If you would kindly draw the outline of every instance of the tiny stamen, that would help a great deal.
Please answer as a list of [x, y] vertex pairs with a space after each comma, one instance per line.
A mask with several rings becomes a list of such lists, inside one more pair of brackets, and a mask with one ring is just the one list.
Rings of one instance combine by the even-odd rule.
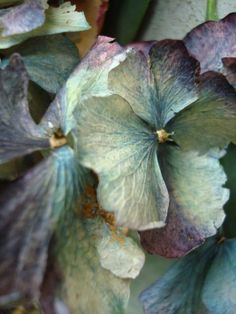
[[164, 143], [168, 141], [172, 141], [174, 140], [170, 137], [175, 134], [174, 133], [174, 132], [169, 133], [164, 130], [165, 129], [161, 129], [156, 131], [157, 138], [159, 143]]
[[63, 133], [59, 130], [53, 134], [49, 140], [50, 143], [50, 147], [53, 149], [58, 148], [67, 144], [67, 140]]

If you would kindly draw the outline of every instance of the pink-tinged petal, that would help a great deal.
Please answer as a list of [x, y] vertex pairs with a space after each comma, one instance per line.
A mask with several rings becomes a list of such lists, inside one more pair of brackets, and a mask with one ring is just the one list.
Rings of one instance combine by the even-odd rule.
[[210, 71], [208, 70], [218, 71], [222, 71], [223, 66], [222, 62], [222, 58], [232, 57], [236, 57], [236, 13], [232, 13], [227, 16], [223, 19], [219, 21], [212, 21], [206, 22], [198, 26], [188, 33], [184, 39], [185, 44], [190, 53], [200, 62], [201, 66], [201, 72]]
[[132, 43], [126, 46], [126, 47], [133, 48], [140, 51], [144, 53], [146, 57], [148, 57], [150, 50], [153, 46], [154, 45], [155, 45], [157, 41], [153, 41], [155, 40], [151, 41], [143, 41]]
[[197, 152], [183, 152], [178, 148], [174, 146], [169, 146], [160, 157], [161, 166], [170, 196], [170, 204], [168, 212], [166, 227], [145, 231], [140, 233], [142, 246], [150, 253], [172, 258], [184, 255], [196, 247], [203, 243], [206, 238], [216, 234], [218, 228], [222, 225], [225, 216], [223, 208], [229, 196], [228, 190], [222, 187], [227, 179], [218, 160], [222, 156], [222, 152], [215, 150], [209, 151], [206, 155], [199, 156]]

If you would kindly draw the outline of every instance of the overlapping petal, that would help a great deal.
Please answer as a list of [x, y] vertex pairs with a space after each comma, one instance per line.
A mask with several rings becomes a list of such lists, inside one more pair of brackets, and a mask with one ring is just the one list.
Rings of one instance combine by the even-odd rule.
[[226, 176], [218, 159], [224, 154], [218, 150], [214, 150], [210, 151], [204, 155], [199, 156], [198, 151], [185, 152], [174, 146], [165, 149], [160, 157], [161, 159], [161, 166], [170, 196], [170, 204], [165, 228], [149, 230], [141, 232], [141, 241], [144, 248], [150, 253], [159, 254], [168, 257], [178, 257], [183, 255], [204, 242], [205, 238], [214, 235], [222, 224], [225, 217], [223, 207], [229, 196], [229, 192], [223, 186], [226, 181]]
[[22, 177], [6, 186], [1, 192], [0, 201], [0, 257], [1, 261], [0, 272], [0, 307], [3, 308], [11, 303], [20, 299], [24, 301], [37, 301], [39, 297], [39, 291], [46, 266], [49, 242], [58, 221], [64, 212], [72, 210], [78, 200], [85, 185], [87, 172], [79, 165], [72, 149], [68, 146], [64, 146], [59, 149], [54, 151], [48, 159], [46, 159], [29, 171]]
[[[236, 47], [235, 43], [236, 39], [236, 14], [232, 13], [227, 16], [219, 21], [209, 21], [202, 24], [198, 26], [188, 33], [184, 40], [186, 46], [190, 53], [200, 62], [201, 66], [201, 72], [205, 72], [210, 70], [215, 71], [223, 72], [227, 75], [227, 70], [225, 73], [224, 64], [221, 62], [226, 58], [236, 58]], [[229, 81], [234, 87], [236, 84], [235, 77], [227, 76]]]
[[235, 239], [226, 240], [224, 243], [216, 243], [216, 239], [210, 239], [206, 244], [190, 254], [176, 262], [163, 276], [141, 294], [140, 298], [144, 306], [145, 314], [152, 314], [160, 313], [173, 314], [177, 312], [186, 313], [210, 313], [208, 314], [234, 313], [236, 309], [236, 304], [234, 296], [236, 292], [235, 261]]
[[227, 81], [223, 76], [223, 75], [212, 72], [204, 73], [200, 78], [199, 87], [199, 96], [198, 100], [179, 113], [167, 126], [168, 132], [174, 132], [173, 137], [174, 141], [184, 150], [196, 150], [203, 153], [212, 148], [216, 147], [224, 149], [231, 142], [236, 143], [236, 91]]
[[24, 3], [9, 8], [0, 10], [0, 21], [1, 31], [0, 36], [4, 37], [29, 32], [41, 26], [45, 21], [45, 16], [44, 12], [48, 7], [47, 0], [29, 0], [22, 2]]
[[[0, 35], [0, 48], [2, 49], [11, 47], [24, 41], [29, 38], [38, 36], [62, 33], [67, 32], [83, 31], [89, 29], [89, 26], [85, 18], [84, 13], [75, 11], [76, 8], [69, 3], [71, 2], [65, 2], [56, 8], [48, 6], [45, 0], [38, 0], [34, 1], [27, 1], [23, 4], [16, 7], [10, 7], [6, 12], [4, 8], [1, 10], [3, 14], [5, 32]], [[5, 13], [6, 15], [4, 20]]]
[[111, 93], [108, 88], [108, 73], [114, 68], [119, 65], [120, 62], [126, 58], [127, 50], [123, 48], [118, 44], [114, 42], [111, 38], [100, 36], [91, 51], [87, 54], [76, 68], [60, 91], [51, 105], [42, 122], [43, 127], [47, 125], [49, 120], [51, 125], [56, 129], [60, 125], [60, 126], [66, 134], [76, 125], [76, 115], [79, 115], [79, 104], [86, 99], [93, 96], [101, 96], [110, 95]]
[[144, 262], [144, 254], [133, 240], [125, 235], [121, 229], [117, 229], [112, 223], [113, 219], [99, 207], [96, 198], [96, 194], [94, 187], [88, 186], [86, 190], [85, 197], [80, 201], [78, 213], [68, 212], [61, 225], [58, 229], [56, 238], [57, 244], [55, 252], [64, 280], [62, 284], [60, 296], [68, 307], [71, 313], [85, 313], [92, 314], [98, 311], [104, 314], [124, 313], [128, 303], [130, 279], [135, 277], [139, 274]]
[[168, 121], [178, 112], [190, 104], [197, 99], [197, 93], [195, 81], [195, 75], [198, 70], [198, 62], [189, 55], [186, 49], [181, 41], [165, 40], [148, 45], [149, 54], [134, 50], [125, 60], [120, 66], [111, 71], [109, 78], [109, 85], [112, 90], [126, 99], [136, 114], [149, 123], [157, 129], [163, 128]]
[[33, 38], [28, 40], [18, 47], [17, 51], [21, 55], [30, 78], [34, 82], [50, 93], [56, 93], [64, 84], [75, 67], [79, 62], [79, 55], [76, 46], [64, 35], [59, 34], [55, 35], [45, 36]]
[[156, 150], [157, 146], [155, 134], [151, 128], [135, 115], [128, 103], [123, 98], [114, 95], [109, 97], [88, 99], [80, 108], [80, 112], [77, 123], [78, 157], [83, 165], [96, 171], [99, 176], [100, 181], [98, 189], [98, 197], [99, 201], [105, 210], [116, 212], [116, 222], [120, 225], [136, 229], [148, 229], [157, 226], [163, 226], [167, 212], [168, 204], [168, 196], [166, 188], [162, 178], [157, 159]]
[[0, 151], [0, 164], [15, 157], [30, 153], [36, 150], [45, 149], [49, 147], [49, 140], [44, 136], [42, 131], [36, 124], [31, 117], [29, 111], [27, 99], [28, 80], [28, 76], [20, 56], [15, 54], [10, 60], [9, 65], [4, 70], [0, 70], [0, 140], [1, 144]]

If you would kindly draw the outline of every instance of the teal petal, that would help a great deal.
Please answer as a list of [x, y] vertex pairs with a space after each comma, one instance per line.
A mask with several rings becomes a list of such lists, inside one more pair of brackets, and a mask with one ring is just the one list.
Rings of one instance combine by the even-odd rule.
[[154, 77], [150, 71], [148, 58], [143, 54], [135, 49], [131, 49], [126, 58], [121, 64], [110, 72], [109, 77], [109, 86], [115, 95], [117, 94], [124, 98], [129, 104], [137, 115], [152, 126], [154, 128], [161, 128], [159, 121], [157, 106], [157, 97], [156, 92], [154, 88]]
[[[126, 99], [136, 114], [156, 129], [160, 129], [164, 128], [167, 122], [178, 112], [193, 102], [197, 99], [196, 79], [195, 75], [199, 67], [198, 62], [189, 55], [184, 45], [181, 41], [167, 40], [154, 43], [148, 43], [146, 48], [144, 44], [136, 45], [132, 45], [137, 49], [132, 49], [125, 60], [109, 74], [109, 83], [110, 87], [114, 93], [119, 95]], [[136, 51], [141, 49], [143, 52]]]
[[214, 147], [225, 148], [231, 142], [236, 143], [236, 92], [232, 86], [227, 82], [223, 75], [212, 72], [209, 72], [200, 77], [199, 87], [200, 91], [199, 99], [194, 103], [178, 114], [176, 116], [167, 126], [167, 131], [174, 132], [173, 139], [183, 150], [196, 150], [201, 153], [203, 153]]
[[4, 70], [0, 70], [0, 140], [1, 144], [0, 151], [0, 163], [8, 161], [15, 157], [25, 155], [37, 150], [45, 149], [49, 148], [49, 141], [43, 134], [43, 130], [38, 127], [31, 117], [29, 111], [27, 98], [28, 88], [28, 77], [24, 66], [22, 60], [19, 55], [15, 54], [11, 58], [8, 65]]
[[96, 193], [87, 188], [85, 198], [79, 203], [78, 213], [67, 212], [60, 226], [57, 230], [55, 256], [63, 277], [62, 287], [58, 290], [58, 297], [63, 300], [71, 313], [83, 313], [92, 314], [96, 313], [111, 314], [124, 314], [126, 309], [129, 297], [129, 292], [130, 278], [137, 276], [143, 266], [144, 258], [144, 254], [133, 241], [125, 236], [121, 229], [117, 229], [115, 226], [111, 225], [105, 213], [100, 214], [101, 210], [96, 200]]
[[235, 297], [236, 289], [236, 278], [235, 274], [236, 264], [235, 260], [236, 239], [226, 240], [216, 242], [216, 239], [209, 239], [204, 246], [199, 248], [185, 257], [179, 260], [160, 278], [152, 285], [141, 293], [140, 299], [144, 306], [145, 314], [154, 314], [159, 313], [172, 314], [179, 313], [214, 314], [223, 314], [221, 313], [231, 314], [235, 313], [236, 307]]
[[210, 269], [207, 274], [202, 292], [202, 299], [207, 308], [209, 309], [210, 313], [219, 314], [223, 313], [228, 314], [233, 314], [236, 310], [236, 301], [234, 296], [236, 295], [236, 239], [231, 239], [225, 241], [219, 248], [218, 253], [211, 265]]
[[68, 145], [57, 150], [53, 151], [52, 155], [27, 172], [24, 176], [9, 184], [1, 191], [0, 202], [0, 257], [1, 261], [0, 270], [0, 306], [4, 307], [19, 299], [29, 302], [38, 300], [40, 287], [43, 278], [46, 265], [48, 251], [49, 241], [62, 214], [73, 208], [77, 202], [84, 187], [86, 180], [87, 172], [79, 165], [72, 149]]
[[226, 181], [226, 176], [219, 162], [224, 153], [217, 150], [213, 150], [203, 155], [199, 156], [197, 152], [184, 152], [175, 146], [170, 146], [164, 150], [160, 156], [160, 162], [164, 177], [170, 196], [170, 203], [166, 225], [164, 228], [145, 231], [141, 233], [141, 241], [143, 246], [148, 252], [162, 255], [166, 257], [178, 257], [184, 255], [204, 242], [205, 238], [209, 237], [215, 234], [224, 221], [225, 216], [223, 208], [229, 197], [229, 190], [223, 187]]
[[168, 206], [168, 193], [164, 182], [161, 173], [157, 159], [157, 141], [155, 133], [140, 119], [135, 114], [129, 105], [123, 98], [113, 95], [114, 96], [99, 98], [92, 98], [85, 102], [80, 107], [80, 113], [77, 119], [78, 123], [76, 136], [78, 143], [77, 142], [78, 157], [83, 165], [94, 170], [99, 175], [98, 198], [100, 203], [105, 210], [115, 212], [116, 220], [117, 224], [126, 227], [140, 230], [163, 226], [164, 225]]
[[79, 62], [79, 55], [76, 46], [64, 35], [53, 35], [49, 36], [44, 36], [30, 39], [17, 48], [17, 52], [21, 55], [30, 78], [34, 82], [50, 93], [56, 93], [65, 82], [75, 67]]
[[211, 239], [203, 246], [178, 261], [161, 277], [152, 285], [142, 292], [140, 299], [144, 307], [145, 314], [153, 314], [162, 313], [169, 314], [182, 313], [215, 314], [215, 312], [210, 313], [201, 300], [201, 291], [206, 273], [210, 267], [210, 263], [214, 258], [217, 249], [215, 246], [214, 240]]
[[103, 96], [110, 95], [111, 93], [108, 88], [108, 73], [122, 61], [126, 56], [126, 50], [113, 41], [111, 38], [100, 36], [94, 46], [78, 65], [56, 97], [44, 118], [41, 124], [47, 127], [49, 120], [52, 127], [56, 129], [60, 126], [66, 134], [70, 132], [72, 128], [76, 125], [76, 119], [74, 115], [79, 114], [80, 104], [84, 100], [93, 96]]
[[154, 76], [157, 97], [155, 101], [158, 109], [158, 118], [160, 122], [160, 128], [164, 127], [169, 120], [174, 117], [176, 113], [177, 113], [189, 105], [197, 99], [196, 79], [196, 75], [199, 71], [199, 65], [197, 61], [189, 55], [182, 41], [172, 40], [163, 40], [152, 46], [149, 53], [151, 70]]
[[48, 7], [45, 11], [45, 22], [39, 27], [30, 31], [23, 33], [10, 36], [0, 36], [0, 49], [8, 48], [15, 45], [20, 43], [32, 37], [62, 33], [67, 32], [74, 32], [83, 31], [89, 29], [89, 26], [85, 18], [84, 13], [75, 11], [75, 6], [71, 5], [70, 2], [66, 2], [56, 8], [54, 7]]

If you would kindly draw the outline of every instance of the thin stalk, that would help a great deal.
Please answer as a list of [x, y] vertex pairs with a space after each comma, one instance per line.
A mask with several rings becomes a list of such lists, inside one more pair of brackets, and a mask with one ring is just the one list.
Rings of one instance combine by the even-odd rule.
[[219, 20], [217, 6], [217, 0], [207, 0], [207, 5], [206, 20]]

